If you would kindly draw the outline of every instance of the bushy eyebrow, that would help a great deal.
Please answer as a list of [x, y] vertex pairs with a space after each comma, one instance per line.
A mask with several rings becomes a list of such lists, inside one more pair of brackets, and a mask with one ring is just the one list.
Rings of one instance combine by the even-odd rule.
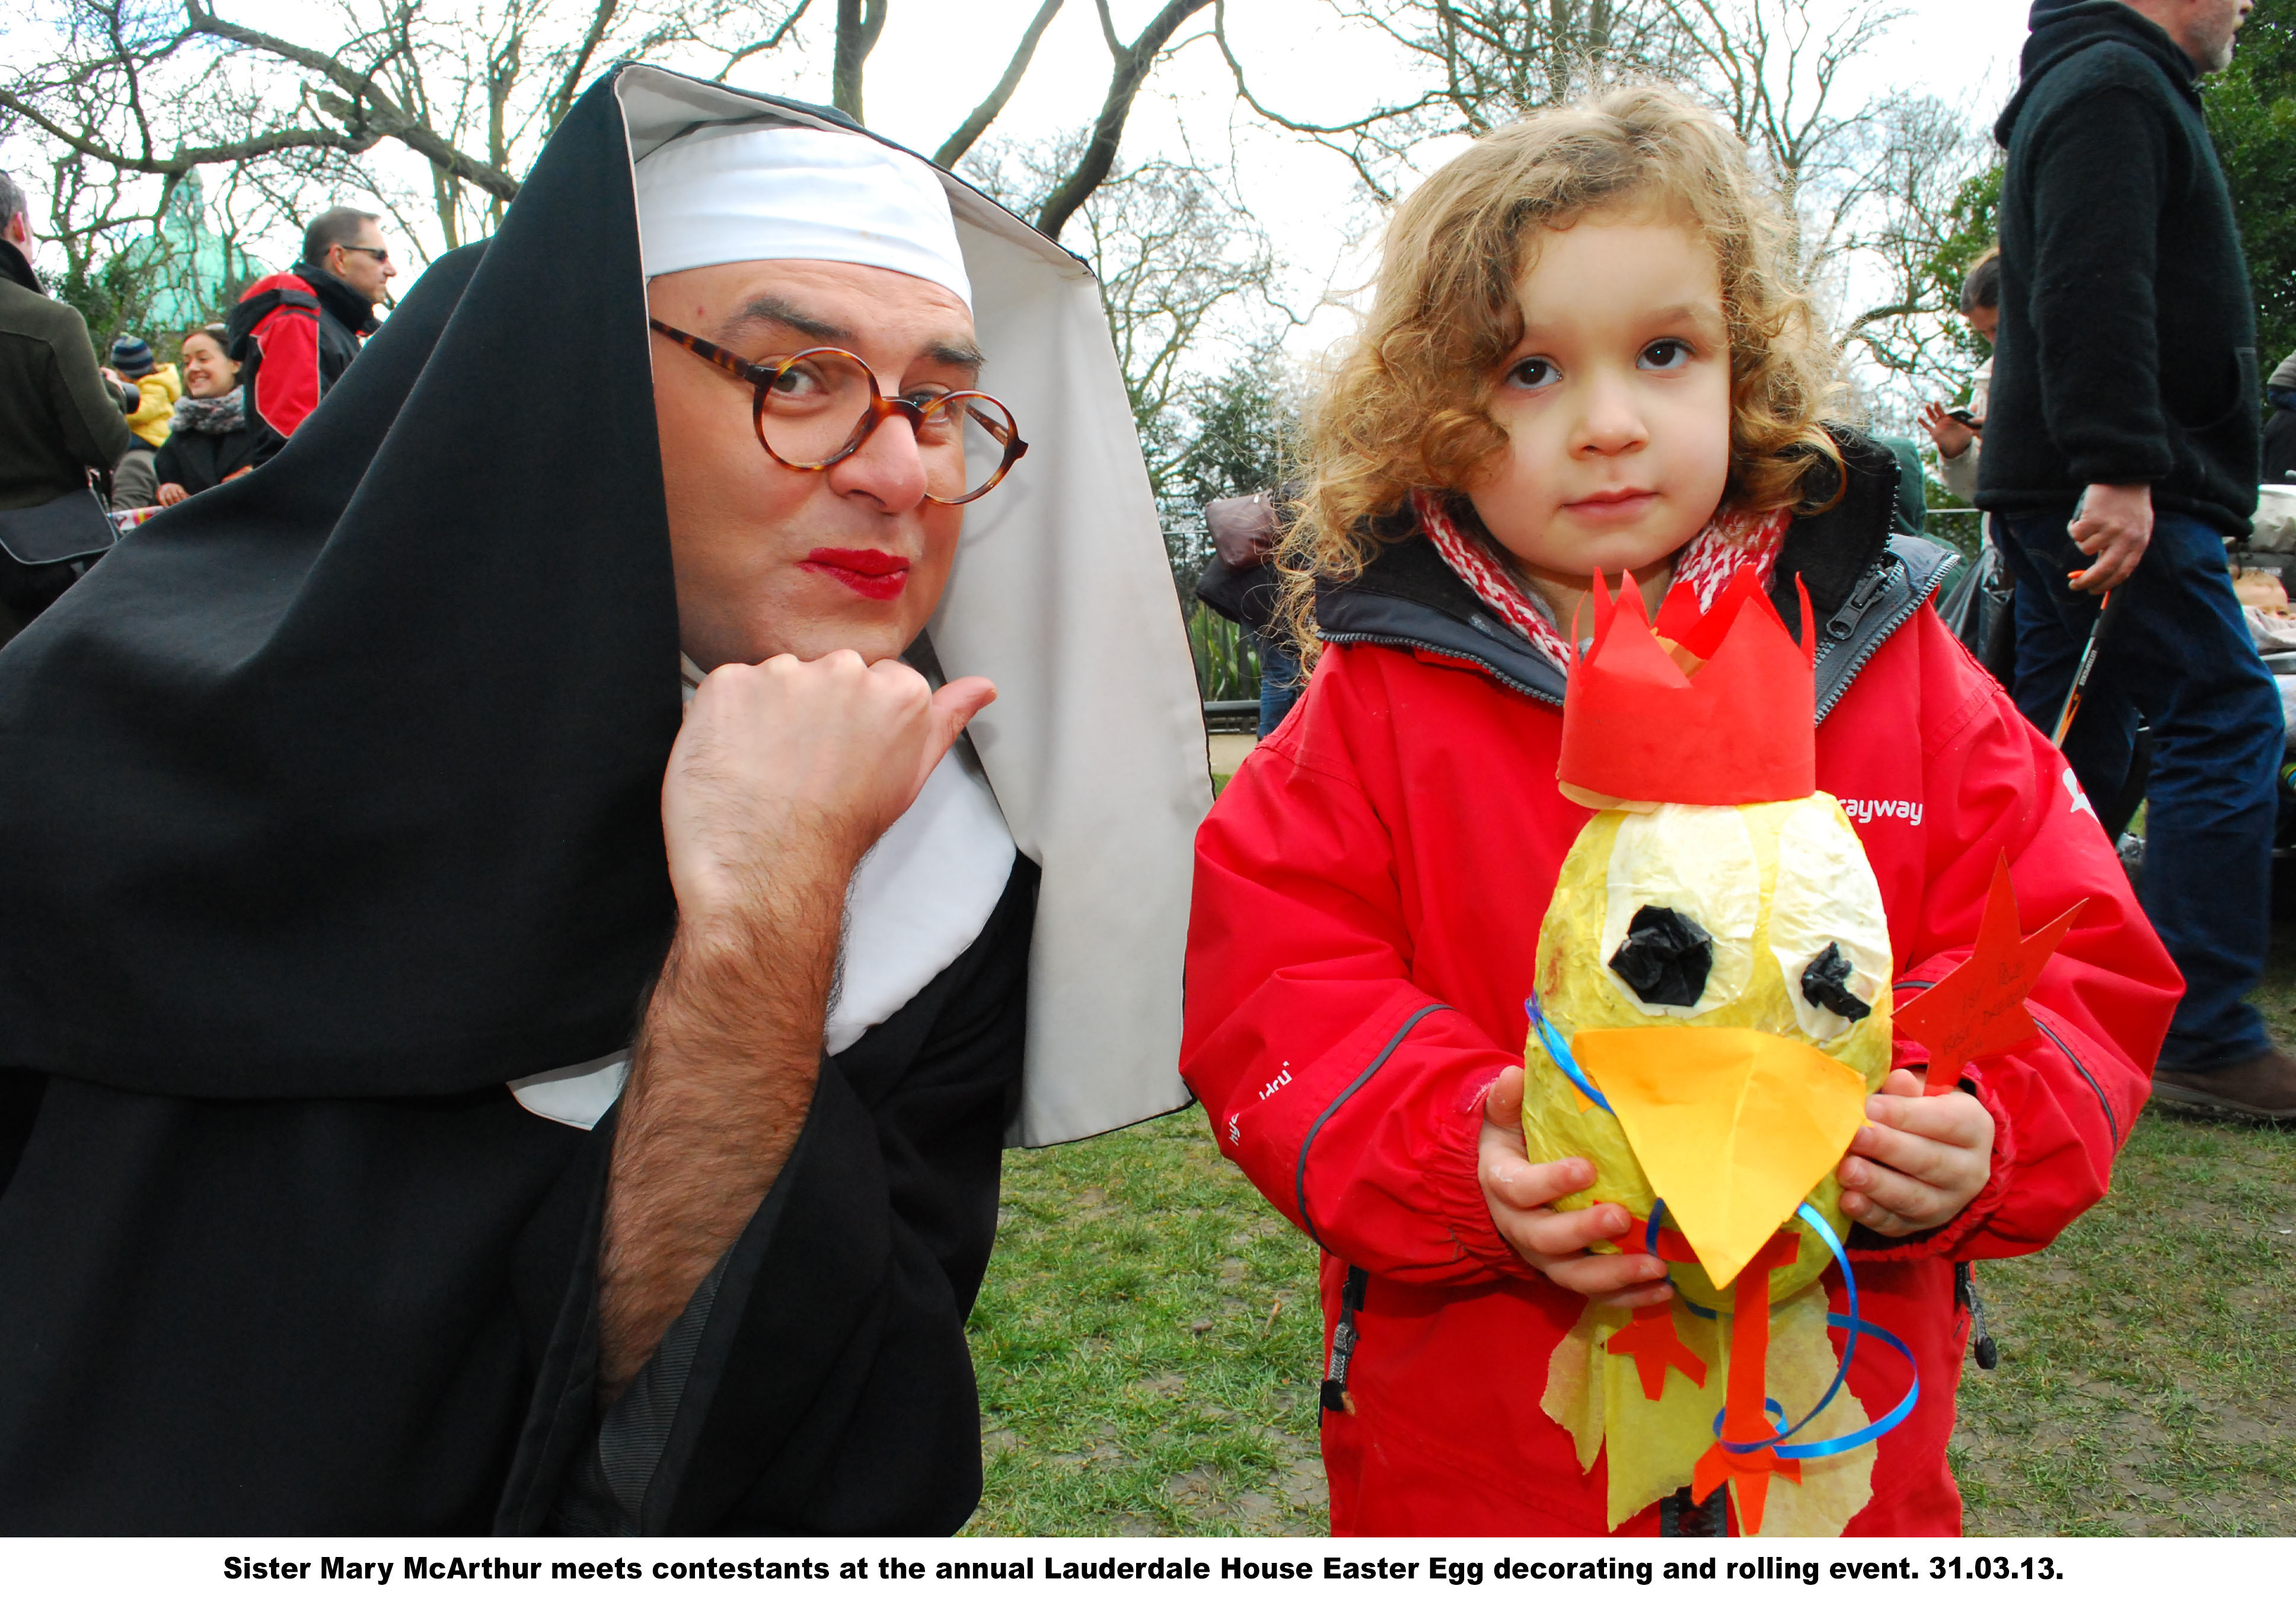
[[768, 294], [754, 298], [743, 305], [721, 329], [721, 336], [734, 336], [750, 324], [771, 322], [783, 324], [810, 339], [827, 344], [849, 345], [857, 338], [851, 330], [806, 313], [781, 297]]
[[986, 362], [985, 355], [975, 346], [968, 342], [962, 345], [936, 340], [928, 347], [928, 354], [935, 362], [963, 369], [977, 375]]
[[[720, 339], [734, 339], [747, 327], [762, 323], [779, 324], [814, 341], [850, 349], [859, 339], [853, 330], [808, 313], [780, 296], [767, 293], [748, 300], [721, 329]], [[973, 343], [937, 340], [927, 343], [925, 354], [932, 362], [977, 375], [987, 359]]]

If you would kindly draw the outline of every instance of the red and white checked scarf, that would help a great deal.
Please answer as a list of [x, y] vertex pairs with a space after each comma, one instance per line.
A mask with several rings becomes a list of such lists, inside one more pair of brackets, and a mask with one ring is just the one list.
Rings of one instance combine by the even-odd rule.
[[[1421, 525], [1444, 560], [1488, 606], [1566, 673], [1574, 657], [1573, 647], [1499, 566], [1481, 542], [1468, 537], [1443, 508], [1441, 495], [1423, 489], [1412, 493], [1413, 506]], [[1767, 589], [1791, 517], [1783, 508], [1759, 516], [1721, 512], [1679, 552], [1671, 585], [1690, 587], [1703, 612], [1742, 567], [1753, 565], [1759, 584]]]

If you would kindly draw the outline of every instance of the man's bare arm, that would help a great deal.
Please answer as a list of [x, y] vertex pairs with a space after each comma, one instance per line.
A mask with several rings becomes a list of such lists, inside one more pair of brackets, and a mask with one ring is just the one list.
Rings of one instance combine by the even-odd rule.
[[793, 1146], [812, 1098], [839, 934], [844, 881], [829, 869], [792, 866], [770, 908], [750, 921], [701, 933], [681, 923], [636, 1046], [632, 1075], [618, 1126], [601, 1258], [601, 1391], [611, 1401], [637, 1372], [693, 1292], [753, 1214]]
[[972, 677], [932, 693], [914, 672], [893, 660], [871, 667], [843, 652], [808, 664], [789, 658], [720, 669], [698, 693], [665, 777], [662, 812], [679, 925], [640, 1035], [611, 1160], [600, 1262], [601, 1398], [611, 1402], [637, 1374], [702, 1278], [742, 1230], [785, 1162], [810, 1108], [848, 882], [861, 856], [906, 808], [965, 722], [995, 695], [989, 683]]

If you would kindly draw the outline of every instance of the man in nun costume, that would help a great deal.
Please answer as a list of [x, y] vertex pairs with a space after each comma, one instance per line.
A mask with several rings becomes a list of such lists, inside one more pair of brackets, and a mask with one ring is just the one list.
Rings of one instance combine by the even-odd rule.
[[[1193, 678], [1119, 374], [1092, 281], [1078, 261], [960, 182], [819, 111], [625, 65], [594, 86], [555, 135], [495, 239], [439, 259], [308, 423], [266, 469], [151, 521], [0, 657], [0, 1531], [220, 1533], [915, 1533], [955, 1529], [980, 1489], [978, 1403], [963, 1330], [992, 1247], [1001, 1146], [1067, 1141], [1172, 1110], [1191, 832], [1209, 802]], [[575, 409], [517, 406], [538, 387]]]

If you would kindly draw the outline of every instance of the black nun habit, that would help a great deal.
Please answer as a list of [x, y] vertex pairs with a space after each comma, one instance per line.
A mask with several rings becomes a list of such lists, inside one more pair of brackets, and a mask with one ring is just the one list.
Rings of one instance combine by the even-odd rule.
[[988, 674], [1003, 696], [972, 728], [977, 765], [1017, 851], [935, 968], [830, 1038], [803, 1133], [764, 1202], [603, 1423], [595, 1407], [595, 1259], [619, 1062], [676, 922], [660, 828], [660, 781], [680, 718], [679, 656], [631, 178], [633, 159], [701, 123], [761, 120], [828, 128], [832, 114], [627, 66], [594, 85], [554, 137], [495, 239], [440, 258], [275, 462], [151, 521], [0, 655], [0, 1527], [12, 1533], [947, 1532], [979, 1495], [978, 1407], [962, 1329], [993, 1242], [1000, 1144], [1074, 1139], [1183, 1104], [1175, 1066], [1191, 832], [1209, 801], [1192, 674], [1117, 366], [1090, 278], [1073, 258], [955, 180], [947, 180], [994, 390], [1013, 407], [1032, 452], [968, 518], [929, 646], [948, 675]]

